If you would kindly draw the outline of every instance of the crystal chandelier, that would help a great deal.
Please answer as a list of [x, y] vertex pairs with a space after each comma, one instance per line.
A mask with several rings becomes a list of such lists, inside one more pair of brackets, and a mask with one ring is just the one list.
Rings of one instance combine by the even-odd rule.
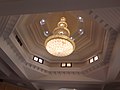
[[51, 54], [55, 56], [62, 57], [70, 55], [74, 50], [75, 48], [75, 44], [73, 40], [69, 38], [70, 36], [70, 32], [68, 28], [67, 29], [67, 25], [65, 17], [62, 17], [60, 21], [61, 22], [58, 22], [57, 26], [53, 31], [53, 35], [50, 36], [46, 39], [45, 44], [46, 50]]

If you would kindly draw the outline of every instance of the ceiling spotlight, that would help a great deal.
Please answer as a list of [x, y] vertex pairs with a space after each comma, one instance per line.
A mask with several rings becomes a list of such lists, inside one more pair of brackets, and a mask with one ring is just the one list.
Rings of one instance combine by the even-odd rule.
[[46, 31], [44, 32], [48, 34], [48, 31]]
[[43, 18], [40, 22], [41, 25], [44, 25], [45, 24], [45, 20]]
[[83, 18], [79, 16], [78, 18], [80, 22], [83, 22]]
[[80, 29], [78, 30], [81, 32], [84, 30]]
[[49, 32], [48, 31], [44, 31], [44, 35], [47, 37], [49, 34]]
[[79, 16], [78, 19], [81, 20], [83, 18]]

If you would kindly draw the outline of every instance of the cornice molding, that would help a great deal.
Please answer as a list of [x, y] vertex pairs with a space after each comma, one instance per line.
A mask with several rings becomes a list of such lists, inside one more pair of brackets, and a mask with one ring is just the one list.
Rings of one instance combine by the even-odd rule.
[[31, 63], [26, 62], [24, 59], [24, 58], [19, 51], [15, 46], [11, 40], [9, 39], [6, 40], [7, 43], [15, 53], [15, 56], [19, 58], [20, 61], [21, 59], [21, 61], [25, 67], [27, 67], [33, 70], [37, 71], [46, 75], [49, 74], [56, 74], [54, 75], [59, 74], [87, 74], [92, 71], [99, 68], [105, 64], [101, 63], [100, 62], [91, 66], [88, 67], [90, 68], [86, 68], [85, 70], [85, 68], [81, 71], [78, 67], [76, 71], [75, 69], [75, 71], [70, 69], [65, 71], [66, 70], [62, 71], [59, 71], [59, 68], [58, 70], [50, 71], [50, 68], [49, 70], [47, 69], [43, 69], [43, 68]]
[[16, 24], [19, 18], [19, 15], [12, 15], [14, 16], [9, 16], [8, 15], [9, 19], [7, 22], [2, 34], [2, 37], [5, 39], [7, 39], [11, 33], [13, 31]]
[[10, 60], [9, 62], [9, 60], [7, 61], [5, 60], [6, 63], [10, 66], [12, 70], [16, 72], [18, 75], [19, 76], [22, 78], [26, 79], [25, 74], [24, 70], [23, 72], [22, 69], [22, 63], [23, 65], [22, 60], [24, 60], [20, 58], [22, 57], [21, 54], [18, 52], [17, 52], [15, 47], [11, 42], [9, 38], [5, 39], [7, 38], [4, 39], [2, 36], [0, 39], [0, 40], [2, 43], [0, 45], [1, 45], [1, 49], [6, 53], [6, 56], [7, 54]]
[[103, 59], [104, 63], [109, 63], [113, 50], [113, 48], [115, 44], [118, 33], [114, 30], [110, 30], [109, 38], [107, 44], [107, 48], [106, 49], [104, 48], [106, 51], [104, 53], [104, 58]]
[[[98, 16], [94, 11], [95, 10], [88, 10], [87, 12], [92, 18], [96, 20], [96, 22], [98, 22], [106, 31], [106, 38], [105, 36], [104, 46], [103, 51], [104, 49], [103, 54], [103, 59], [104, 63], [109, 63], [110, 57], [112, 53], [113, 49], [117, 36], [118, 32], [111, 27], [108, 23], [104, 23], [106, 22]], [[107, 33], [108, 32], [110, 33]]]
[[105, 29], [108, 30], [112, 29], [112, 27], [108, 25], [108, 24], [104, 22], [104, 20], [99, 17], [99, 16], [95, 14], [93, 10], [89, 10], [85, 12], [87, 13], [97, 22]]
[[[78, 74], [83, 74], [85, 73], [78, 68], [76, 68], [78, 69], [74, 71], [74, 68], [72, 71], [71, 69], [67, 70], [69, 69], [65, 70], [60, 69], [61, 67], [57, 69], [59, 70], [52, 70], [52, 67], [51, 70], [49, 66], [49, 69], [44, 69], [41, 67], [37, 66], [34, 64], [26, 62], [23, 57], [20, 53], [15, 47], [12, 43], [10, 39], [8, 39], [4, 41], [6, 42], [9, 47], [10, 45], [11, 51], [12, 49], [14, 53], [14, 57], [18, 58], [18, 61], [21, 62], [22, 66], [23, 64], [24, 66], [36, 71], [37, 71], [44, 74], [45, 75], [50, 75], [48, 74], [52, 75], [63, 74], [75, 74], [80, 75]], [[97, 67], [93, 69], [90, 68], [90, 70], [93, 70], [99, 67], [98, 66], [100, 67], [101, 63], [100, 66], [98, 63], [96, 66], [96, 63], [94, 67]], [[15, 64], [15, 61], [14, 62]]]
[[0, 37], [2, 35], [5, 29], [6, 25], [8, 22], [10, 18], [10, 16], [0, 16]]
[[32, 69], [33, 70], [37, 71], [41, 73], [44, 73], [46, 75], [51, 75], [64, 74], [81, 74], [81, 71], [78, 70], [77, 72], [77, 70], [75, 71], [72, 70], [71, 72], [70, 68], [68, 72], [68, 70], [60, 70], [62, 71], [56, 70], [52, 71], [45, 69], [42, 68], [37, 66], [30, 63], [25, 62], [24, 65], [25, 66]]

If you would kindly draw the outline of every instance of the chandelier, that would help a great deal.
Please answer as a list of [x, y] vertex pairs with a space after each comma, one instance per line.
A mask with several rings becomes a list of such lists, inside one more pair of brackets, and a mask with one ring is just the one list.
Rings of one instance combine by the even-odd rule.
[[70, 32], [68, 28], [66, 27], [68, 26], [66, 22], [66, 18], [64, 17], [62, 17], [60, 21], [61, 22], [58, 22], [57, 26], [53, 31], [53, 35], [50, 36], [46, 39], [45, 44], [46, 50], [51, 54], [55, 56], [62, 57], [70, 55], [74, 50], [75, 49], [75, 45], [74, 41], [70, 38]]

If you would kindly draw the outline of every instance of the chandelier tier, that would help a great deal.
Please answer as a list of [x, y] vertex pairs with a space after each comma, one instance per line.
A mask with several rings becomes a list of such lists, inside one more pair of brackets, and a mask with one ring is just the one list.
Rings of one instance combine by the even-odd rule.
[[66, 27], [69, 25], [67, 25], [65, 17], [62, 17], [60, 21], [61, 22], [58, 22], [57, 26], [53, 31], [53, 35], [49, 36], [46, 40], [45, 43], [46, 50], [51, 54], [55, 56], [62, 57], [70, 55], [74, 50], [75, 49], [75, 45], [74, 41], [70, 38], [69, 39], [70, 33], [70, 32], [68, 28]]

